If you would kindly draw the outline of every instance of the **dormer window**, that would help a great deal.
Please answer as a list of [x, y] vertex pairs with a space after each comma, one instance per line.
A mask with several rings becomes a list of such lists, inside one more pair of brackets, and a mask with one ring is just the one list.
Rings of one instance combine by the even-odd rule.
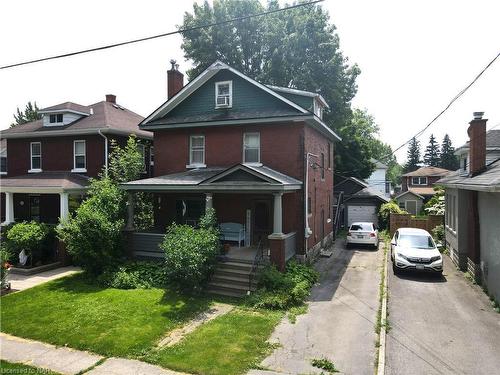
[[63, 114], [50, 114], [49, 117], [49, 123], [52, 124], [56, 124], [63, 123]]
[[232, 81], [225, 81], [221, 82], [216, 82], [215, 87], [215, 108], [228, 108], [232, 107]]
[[427, 177], [413, 177], [412, 180], [412, 185], [427, 185]]
[[314, 113], [318, 118], [322, 119], [323, 113], [323, 106], [318, 102], [320, 101], [316, 100], [314, 102]]

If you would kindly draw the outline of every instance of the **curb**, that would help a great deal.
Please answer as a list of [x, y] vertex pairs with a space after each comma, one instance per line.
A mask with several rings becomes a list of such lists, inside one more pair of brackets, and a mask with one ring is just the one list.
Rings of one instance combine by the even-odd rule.
[[385, 359], [386, 339], [387, 305], [387, 281], [388, 277], [387, 270], [387, 248], [385, 248], [384, 261], [384, 285], [383, 292], [382, 305], [380, 319], [380, 330], [379, 345], [378, 360], [377, 375], [384, 375], [385, 371]]

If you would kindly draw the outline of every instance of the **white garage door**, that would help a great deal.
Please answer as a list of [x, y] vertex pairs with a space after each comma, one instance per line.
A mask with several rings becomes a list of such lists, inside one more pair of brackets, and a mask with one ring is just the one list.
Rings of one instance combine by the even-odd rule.
[[376, 209], [376, 206], [353, 206], [349, 205], [348, 208], [348, 225], [350, 225], [354, 222], [372, 222], [376, 224], [378, 221]]

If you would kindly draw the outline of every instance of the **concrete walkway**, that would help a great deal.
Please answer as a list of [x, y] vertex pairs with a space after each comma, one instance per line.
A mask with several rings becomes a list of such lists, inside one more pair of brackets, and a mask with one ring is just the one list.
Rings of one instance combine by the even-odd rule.
[[181, 375], [182, 373], [164, 369], [160, 367], [139, 361], [120, 358], [112, 358], [106, 359], [101, 356], [87, 352], [72, 349], [63, 347], [56, 347], [52, 345], [31, 340], [23, 339], [2, 333], [0, 333], [0, 358], [9, 362], [22, 363], [37, 367], [54, 371], [63, 374], [77, 374], [82, 373], [96, 375], [116, 374], [117, 375]]
[[68, 266], [54, 269], [31, 275], [25, 275], [19, 274], [9, 273], [8, 280], [11, 284], [11, 289], [18, 291], [24, 290], [38, 285], [46, 282], [67, 276], [77, 272], [81, 271], [80, 267]]
[[328, 358], [342, 374], [373, 374], [376, 350], [375, 345], [376, 339], [375, 326], [378, 304], [380, 269], [383, 265], [383, 256], [382, 243], [378, 251], [367, 249], [344, 249], [344, 242], [340, 239], [334, 248], [332, 258], [321, 258], [317, 263], [317, 268], [321, 273], [320, 283], [313, 288], [307, 314], [298, 316], [297, 321], [293, 325], [286, 317], [278, 326], [269, 341], [279, 343], [279, 347], [268, 357], [260, 365], [268, 371], [252, 370], [250, 374], [256, 375], [270, 374], [276, 372], [295, 374], [303, 374], [320, 373], [325, 371], [311, 366], [311, 359]]

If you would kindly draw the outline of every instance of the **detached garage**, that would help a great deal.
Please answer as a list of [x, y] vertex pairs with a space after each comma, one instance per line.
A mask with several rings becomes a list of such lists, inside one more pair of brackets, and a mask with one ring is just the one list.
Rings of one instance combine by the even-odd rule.
[[378, 212], [380, 207], [383, 203], [387, 203], [390, 199], [381, 192], [368, 186], [364, 181], [351, 177], [348, 178], [345, 178], [335, 185], [335, 192], [337, 197], [341, 191], [344, 194], [342, 220], [344, 226], [346, 227], [355, 222], [372, 222], [378, 225]]

